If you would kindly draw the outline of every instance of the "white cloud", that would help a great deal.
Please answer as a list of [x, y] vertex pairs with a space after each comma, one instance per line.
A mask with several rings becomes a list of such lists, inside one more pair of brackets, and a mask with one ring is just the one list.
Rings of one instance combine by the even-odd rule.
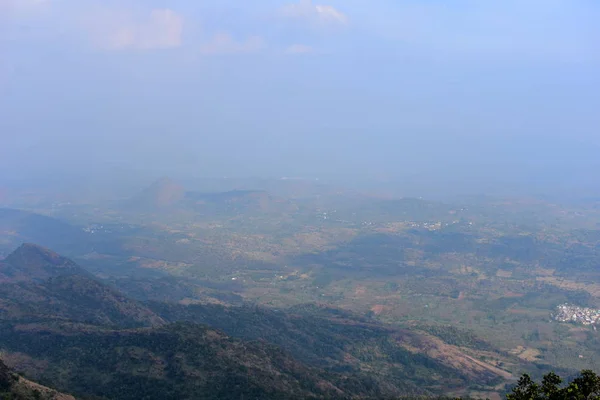
[[312, 53], [314, 52], [314, 48], [310, 46], [301, 44], [295, 44], [288, 47], [285, 52], [287, 54], [307, 54]]
[[184, 20], [182, 16], [170, 9], [155, 9], [144, 15], [140, 15], [129, 12], [105, 11], [93, 17], [91, 28], [94, 41], [102, 48], [113, 50], [136, 49], [142, 50], [175, 48], [181, 46], [184, 26]]
[[238, 41], [229, 34], [227, 33], [218, 33], [211, 38], [211, 40], [201, 46], [199, 51], [203, 54], [208, 54], [212, 55], [217, 54], [229, 54], [250, 53], [254, 53], [262, 50], [265, 46], [264, 40], [258, 36], [252, 36], [242, 41]]
[[318, 17], [324, 20], [333, 21], [344, 24], [348, 22], [346, 15], [337, 10], [333, 6], [316, 5], [315, 8], [317, 12]]
[[348, 24], [348, 17], [343, 13], [332, 6], [326, 5], [316, 5], [310, 0], [300, 0], [298, 3], [288, 4], [281, 9], [281, 13], [284, 17], [305, 19], [315, 23], [331, 25], [344, 25]]

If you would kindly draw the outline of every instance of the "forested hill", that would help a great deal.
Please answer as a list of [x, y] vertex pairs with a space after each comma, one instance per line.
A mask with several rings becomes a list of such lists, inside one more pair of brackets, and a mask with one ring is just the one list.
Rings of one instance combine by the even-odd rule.
[[[499, 385], [511, 374], [489, 364], [475, 360], [465, 350], [424, 332], [389, 327], [370, 319], [334, 309], [310, 306], [281, 311], [251, 306], [232, 307], [139, 302], [108, 286], [75, 263], [49, 250], [33, 245], [23, 245], [1, 263], [0, 274], [4, 277], [0, 286], [0, 340], [7, 362], [25, 373], [27, 377], [77, 396], [94, 396], [104, 399], [180, 399], [211, 398], [219, 399], [258, 398], [378, 398], [439, 394], [467, 387], [474, 381], [479, 385]], [[486, 354], [492, 354], [493, 348], [485, 348]]]
[[28, 380], [20, 376], [6, 366], [6, 364], [0, 359], [0, 398], [4, 400], [76, 400], [73, 396], [61, 393], [55, 390], [38, 384]]

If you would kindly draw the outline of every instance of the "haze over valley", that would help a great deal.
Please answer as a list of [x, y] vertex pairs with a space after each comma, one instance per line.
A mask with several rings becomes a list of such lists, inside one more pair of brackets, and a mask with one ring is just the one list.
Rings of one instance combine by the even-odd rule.
[[516, 400], [600, 399], [600, 301], [600, 51], [600, 5], [591, 0], [451, 2], [323, 0], [190, 1], [0, 0], [0, 398], [13, 400], [312, 399], [482, 398]]

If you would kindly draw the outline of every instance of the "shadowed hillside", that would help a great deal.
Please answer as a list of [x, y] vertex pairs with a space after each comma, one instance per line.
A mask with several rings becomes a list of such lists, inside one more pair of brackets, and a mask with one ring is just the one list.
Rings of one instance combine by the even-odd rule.
[[7, 254], [17, 246], [25, 242], [36, 243], [40, 245], [63, 251], [67, 250], [71, 252], [80, 250], [91, 249], [92, 247], [89, 243], [91, 236], [81, 229], [58, 219], [26, 211], [13, 209], [0, 208], [0, 255], [3, 253]]
[[12, 253], [0, 263], [0, 281], [5, 283], [0, 286], [0, 312], [4, 320], [27, 322], [57, 320], [100, 324], [110, 326], [149, 326], [161, 324], [162, 320], [144, 306], [128, 298], [119, 292], [99, 282], [90, 274], [72, 261], [38, 245], [24, 244]]
[[444, 391], [452, 388], [468, 386], [475, 381], [482, 385], [494, 385], [505, 379], [512, 379], [510, 373], [495, 366], [478, 360], [477, 348], [483, 348], [490, 356], [496, 353], [491, 346], [482, 347], [482, 342], [472, 337], [462, 342], [462, 346], [454, 345], [424, 331], [403, 329], [384, 325], [370, 319], [354, 315], [345, 311], [310, 305], [292, 308], [283, 312], [253, 306], [237, 307], [225, 307], [217, 305], [194, 305], [186, 306], [173, 304], [153, 303], [150, 307], [167, 321], [185, 321], [205, 324], [222, 330], [231, 335], [249, 340], [264, 340], [275, 344], [288, 351], [299, 360], [326, 370], [359, 374], [363, 371], [369, 371], [368, 377], [379, 387], [384, 387], [395, 395], [418, 393], [424, 389], [435, 391]]
[[245, 342], [231, 338], [217, 331], [193, 324], [174, 324], [159, 328], [116, 331], [70, 326], [43, 327], [32, 325], [2, 329], [1, 340], [9, 349], [27, 354], [47, 366], [35, 377], [44, 382], [54, 382], [58, 388], [67, 388], [74, 393], [94, 395], [110, 399], [163, 399], [167, 398], [190, 399], [229, 399], [252, 398], [270, 399], [289, 398], [337, 398], [342, 396], [344, 389], [352, 393], [370, 394], [372, 389], [355, 378], [332, 374], [307, 367], [275, 347], [259, 342]]
[[76, 275], [92, 277], [91, 275], [72, 261], [57, 254], [43, 247], [34, 244], [26, 243], [21, 246], [0, 262], [0, 282], [39, 281], [45, 280], [50, 278]]
[[218, 398], [339, 398], [372, 396], [377, 397], [442, 393], [468, 386], [472, 380], [485, 385], [495, 385], [510, 377], [510, 373], [475, 359], [476, 355], [422, 332], [388, 327], [366, 318], [329, 308], [299, 307], [283, 312], [251, 307], [189, 306], [161, 303], [144, 304], [130, 299], [92, 277], [74, 263], [48, 250], [32, 245], [23, 245], [7, 258], [2, 268], [21, 278], [0, 284], [0, 342], [11, 362], [41, 382], [75, 394], [91, 394], [109, 399]]
[[67, 395], [28, 380], [16, 374], [7, 367], [1, 359], [0, 361], [0, 397], [4, 400], [76, 400], [73, 396]]

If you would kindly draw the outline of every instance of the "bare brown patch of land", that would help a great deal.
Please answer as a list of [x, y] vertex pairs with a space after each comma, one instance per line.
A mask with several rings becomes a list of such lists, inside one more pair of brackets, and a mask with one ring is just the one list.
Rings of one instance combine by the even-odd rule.
[[450, 367], [455, 368], [474, 378], [486, 375], [498, 376], [508, 380], [513, 378], [512, 374], [489, 363], [477, 359], [461, 350], [459, 347], [445, 343], [441, 339], [428, 335], [424, 334], [419, 336], [411, 335], [406, 335], [398, 338], [401, 345], [408, 350], [414, 352], [416, 348], [418, 351], [424, 353]]
[[496, 276], [502, 278], [511, 278], [513, 273], [511, 271], [499, 269], [496, 273]]
[[377, 315], [379, 315], [385, 310], [385, 306], [383, 305], [377, 304], [371, 307], [371, 311]]
[[539, 350], [522, 346], [519, 346], [514, 349], [509, 351], [509, 353], [516, 355], [518, 357], [523, 360], [533, 362], [538, 361], [541, 353]]
[[566, 290], [582, 290], [587, 292], [594, 296], [600, 296], [600, 284], [579, 282], [574, 281], [563, 278], [560, 278], [552, 276], [543, 276], [535, 278], [536, 280], [550, 284]]

